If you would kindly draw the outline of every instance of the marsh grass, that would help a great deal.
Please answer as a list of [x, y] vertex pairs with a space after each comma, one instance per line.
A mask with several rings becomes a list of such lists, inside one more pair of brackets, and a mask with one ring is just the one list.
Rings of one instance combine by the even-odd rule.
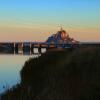
[[84, 47], [86, 48], [81, 47], [80, 48], [76, 48], [72, 50], [56, 51], [48, 52], [45, 54], [44, 54], [38, 58], [32, 58], [25, 62], [25, 63], [21, 71], [20, 72], [21, 80], [20, 84], [18, 84], [14, 87], [11, 88], [6, 91], [1, 96], [1, 100], [100, 100], [100, 47]]

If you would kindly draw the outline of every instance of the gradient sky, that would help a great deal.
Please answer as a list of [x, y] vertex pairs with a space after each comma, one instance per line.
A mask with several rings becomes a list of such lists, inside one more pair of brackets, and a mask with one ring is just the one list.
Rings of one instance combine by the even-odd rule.
[[60, 28], [59, 26], [62, 25], [65, 30], [69, 33], [71, 37], [75, 38], [76, 40], [83, 41], [99, 41], [100, 43], [100, 0], [1, 0], [0, 3], [0, 42], [9, 41], [45, 41], [47, 37], [53, 33], [57, 32]]

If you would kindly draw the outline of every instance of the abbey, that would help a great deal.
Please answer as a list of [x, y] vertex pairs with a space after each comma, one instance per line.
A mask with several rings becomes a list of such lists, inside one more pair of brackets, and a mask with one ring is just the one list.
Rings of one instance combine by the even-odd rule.
[[54, 34], [48, 38], [46, 42], [50, 43], [59, 44], [64, 44], [68, 43], [71, 44], [78, 43], [78, 41], [74, 40], [74, 39], [69, 37], [69, 35], [66, 31], [61, 28], [60, 32], [59, 30], [56, 34]]

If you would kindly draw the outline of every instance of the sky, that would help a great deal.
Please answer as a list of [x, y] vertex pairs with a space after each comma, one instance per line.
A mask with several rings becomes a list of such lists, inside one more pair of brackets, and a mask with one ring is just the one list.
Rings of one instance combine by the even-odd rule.
[[65, 30], [69, 33], [70, 37], [77, 39], [75, 40], [84, 41], [93, 41], [91, 42], [99, 41], [100, 43], [100, 0], [0, 0], [0, 42], [6, 42], [11, 41], [9, 42], [22, 41], [45, 41], [50, 35], [55, 33], [60, 30], [60, 26], [62, 26], [64, 30]]

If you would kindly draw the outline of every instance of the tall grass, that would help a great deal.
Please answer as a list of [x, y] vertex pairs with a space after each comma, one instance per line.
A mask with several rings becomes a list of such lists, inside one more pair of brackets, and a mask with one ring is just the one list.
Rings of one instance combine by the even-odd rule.
[[9, 89], [4, 93], [1, 96], [1, 100], [100, 100], [100, 48], [98, 47], [80, 47], [82, 48], [77, 48], [72, 50], [56, 51], [48, 52], [39, 57], [34, 59], [32, 58], [25, 62], [25, 63], [21, 71], [20, 72], [21, 79], [21, 83], [16, 85], [16, 86]]

